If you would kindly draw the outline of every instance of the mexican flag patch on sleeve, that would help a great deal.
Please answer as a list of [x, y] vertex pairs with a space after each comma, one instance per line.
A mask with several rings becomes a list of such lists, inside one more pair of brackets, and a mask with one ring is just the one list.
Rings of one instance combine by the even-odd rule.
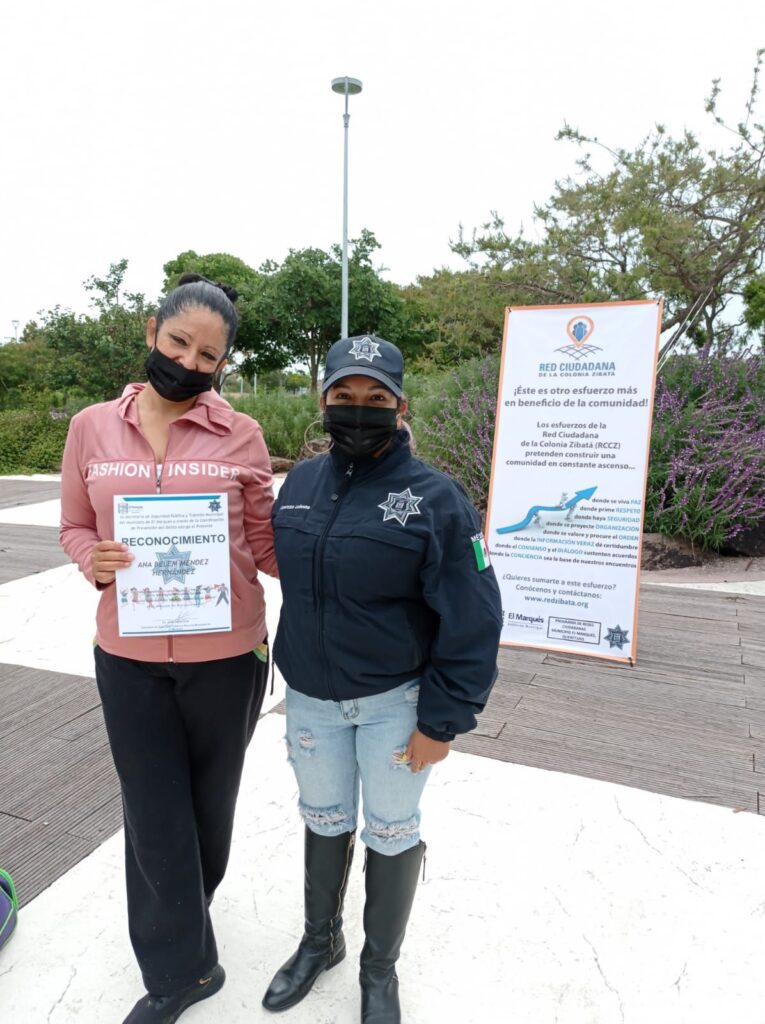
[[490, 557], [483, 533], [475, 534], [471, 539], [472, 545], [476, 560], [478, 570], [482, 571], [490, 567]]

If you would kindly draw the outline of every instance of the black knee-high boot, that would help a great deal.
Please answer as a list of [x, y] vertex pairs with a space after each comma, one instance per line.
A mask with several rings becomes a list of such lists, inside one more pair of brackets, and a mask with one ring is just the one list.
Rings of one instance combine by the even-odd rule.
[[349, 877], [355, 841], [355, 832], [329, 837], [318, 835], [305, 828], [305, 931], [297, 950], [275, 975], [262, 1001], [264, 1008], [274, 1011], [285, 1010], [301, 1001], [308, 993], [319, 975], [339, 963], [345, 956], [346, 950], [342, 927], [342, 908]]
[[398, 979], [395, 968], [405, 934], [426, 846], [422, 841], [418, 845], [395, 856], [384, 856], [368, 848], [365, 874], [366, 896], [364, 915], [364, 927], [366, 939], [360, 958], [361, 1013], [362, 1024], [400, 1024], [401, 1016], [398, 993]]

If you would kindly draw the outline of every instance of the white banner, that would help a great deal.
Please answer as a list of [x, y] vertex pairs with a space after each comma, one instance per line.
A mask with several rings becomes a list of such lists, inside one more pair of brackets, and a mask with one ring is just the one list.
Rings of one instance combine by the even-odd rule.
[[656, 366], [663, 303], [648, 301], [575, 306], [517, 307], [506, 312], [486, 538], [502, 595], [504, 619], [501, 644], [538, 647], [635, 662], [640, 552]]

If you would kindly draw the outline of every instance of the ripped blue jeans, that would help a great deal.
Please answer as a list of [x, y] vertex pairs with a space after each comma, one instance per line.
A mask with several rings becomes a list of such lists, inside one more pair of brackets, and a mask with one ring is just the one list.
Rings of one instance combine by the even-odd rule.
[[419, 802], [431, 767], [414, 774], [403, 758], [410, 737], [416, 726], [419, 680], [415, 679], [387, 692], [340, 702], [312, 698], [287, 687], [286, 704], [288, 759], [294, 768], [299, 788], [299, 810], [308, 828], [317, 834], [331, 836], [353, 831], [357, 824], [360, 783], [363, 799], [364, 826], [360, 838], [370, 848], [384, 855], [396, 855], [416, 845], [420, 839]]

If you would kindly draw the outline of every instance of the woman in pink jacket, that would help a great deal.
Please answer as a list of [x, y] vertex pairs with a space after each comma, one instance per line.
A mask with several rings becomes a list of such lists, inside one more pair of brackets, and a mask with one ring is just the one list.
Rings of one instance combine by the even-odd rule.
[[[147, 324], [147, 384], [129, 384], [119, 399], [89, 407], [73, 417], [63, 458], [61, 543], [88, 580], [102, 591], [97, 617], [96, 678], [124, 805], [129, 930], [147, 992], [126, 1018], [125, 1024], [171, 1024], [193, 1003], [216, 993], [224, 982], [208, 908], [227, 866], [235, 805], [245, 753], [261, 707], [267, 675], [265, 606], [258, 571], [277, 575], [270, 515], [273, 498], [270, 462], [260, 427], [250, 417], [237, 413], [211, 389], [215, 375], [223, 366], [237, 330], [236, 292], [193, 274], [184, 276]], [[228, 632], [120, 637], [115, 573], [133, 561], [128, 548], [114, 539], [113, 498], [116, 494], [203, 493], [213, 489], [228, 495], [232, 629]]]

